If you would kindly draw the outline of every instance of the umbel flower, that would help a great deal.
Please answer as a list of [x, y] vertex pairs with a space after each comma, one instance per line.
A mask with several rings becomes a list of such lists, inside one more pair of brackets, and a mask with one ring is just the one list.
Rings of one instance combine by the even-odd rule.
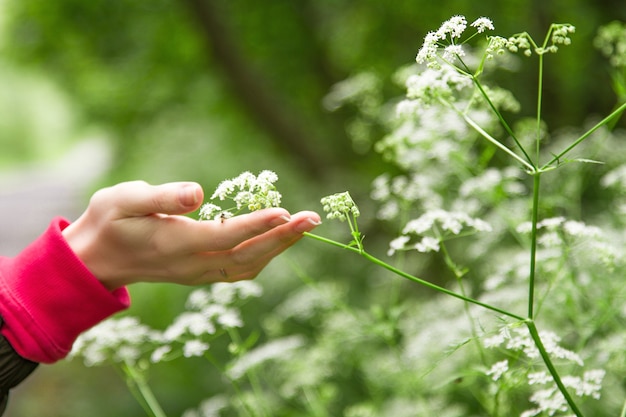
[[342, 221], [346, 220], [350, 214], [354, 217], [357, 217], [361, 214], [358, 208], [348, 191], [340, 193], [327, 196], [321, 199], [321, 204], [323, 205], [323, 209], [327, 214], [327, 219], [338, 219]]
[[244, 172], [238, 176], [232, 179], [222, 181], [211, 196], [210, 200], [217, 200], [221, 201], [232, 200], [235, 205], [225, 209], [218, 205], [212, 202], [205, 203], [201, 208], [199, 215], [200, 219], [211, 220], [216, 220], [229, 218], [237, 214], [246, 209], [250, 211], [255, 211], [260, 209], [280, 206], [282, 195], [276, 189], [274, 184], [278, 179], [277, 174], [272, 171], [265, 170], [260, 172], [257, 176], [249, 172]]

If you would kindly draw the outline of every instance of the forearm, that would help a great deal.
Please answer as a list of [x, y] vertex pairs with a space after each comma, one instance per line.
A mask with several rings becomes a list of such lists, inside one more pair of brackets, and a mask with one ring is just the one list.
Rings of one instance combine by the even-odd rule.
[[51, 363], [63, 358], [70, 352], [73, 342], [80, 333], [129, 305], [129, 295], [125, 288], [110, 292], [96, 279], [70, 248], [62, 235], [62, 231], [69, 223], [60, 218], [53, 221], [47, 231], [13, 259], [0, 258], [0, 315], [4, 320], [1, 333], [21, 356], [35, 362]]

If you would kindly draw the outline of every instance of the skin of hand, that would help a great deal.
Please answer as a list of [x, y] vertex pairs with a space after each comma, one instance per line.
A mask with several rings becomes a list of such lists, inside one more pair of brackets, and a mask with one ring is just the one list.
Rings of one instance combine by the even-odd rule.
[[271, 208], [233, 217], [223, 221], [197, 221], [183, 215], [199, 208], [203, 201], [203, 191], [199, 184], [188, 182], [176, 182], [152, 186], [142, 181], [132, 181], [99, 190], [93, 195], [85, 212], [73, 223], [63, 230], [64, 237], [74, 252], [96, 277], [110, 290], [137, 282], [167, 282], [188, 285], [198, 285], [221, 281], [230, 282], [254, 278], [274, 258], [299, 240], [303, 232], [311, 230], [321, 223], [319, 215], [314, 212], [304, 211], [291, 215], [283, 208]]

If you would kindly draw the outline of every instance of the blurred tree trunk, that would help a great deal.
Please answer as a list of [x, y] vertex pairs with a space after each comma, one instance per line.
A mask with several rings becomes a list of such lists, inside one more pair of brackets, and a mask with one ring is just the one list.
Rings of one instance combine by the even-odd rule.
[[293, 155], [304, 172], [318, 178], [324, 177], [328, 167], [333, 165], [333, 156], [323, 144], [321, 140], [305, 130], [298, 114], [285, 104], [277, 90], [268, 88], [269, 84], [262, 73], [255, 69], [249, 59], [245, 59], [220, 15], [212, 0], [186, 0], [191, 12], [199, 25], [216, 64], [222, 67], [222, 72], [233, 92], [253, 119], [264, 129], [280, 148]]

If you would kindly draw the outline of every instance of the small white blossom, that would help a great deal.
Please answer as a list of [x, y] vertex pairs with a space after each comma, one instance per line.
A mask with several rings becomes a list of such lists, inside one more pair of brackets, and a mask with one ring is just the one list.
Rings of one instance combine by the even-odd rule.
[[186, 341], [183, 347], [183, 353], [184, 357], [202, 356], [209, 348], [209, 344], [196, 339], [195, 339], [193, 340]]
[[444, 39], [448, 34], [452, 38], [460, 38], [462, 34], [465, 30], [467, 26], [467, 22], [465, 16], [459, 15], [455, 15], [446, 21], [442, 23], [441, 27], [438, 29], [437, 33], [441, 38], [443, 35]]
[[465, 53], [461, 45], [450, 45], [446, 47], [445, 46], [444, 51], [442, 56], [444, 60], [451, 61], [456, 58], [465, 56]]
[[200, 336], [204, 334], [214, 334], [216, 330], [215, 326], [207, 316], [201, 312], [194, 312], [186, 311], [177, 316], [164, 332], [164, 336], [165, 340], [172, 341], [176, 340], [187, 334], [195, 336]]
[[503, 360], [494, 364], [486, 373], [487, 376], [491, 376], [492, 380], [494, 381], [498, 381], [505, 372], [508, 371], [509, 367], [508, 360]]
[[222, 327], [227, 328], [238, 328], [243, 327], [243, 320], [242, 320], [238, 310], [232, 309], [227, 309], [221, 314], [217, 317], [217, 321]]
[[544, 371], [541, 371], [537, 372], [529, 373], [527, 377], [528, 379], [528, 384], [531, 385], [545, 385], [545, 384], [553, 382], [553, 378], [546, 372]]
[[[260, 209], [280, 206], [282, 196], [276, 189], [274, 184], [278, 179], [277, 174], [272, 171], [264, 170], [257, 176], [249, 172], [244, 172], [238, 176], [232, 179], [222, 181], [217, 187], [210, 199], [223, 201], [228, 199], [234, 201], [237, 212], [246, 209], [253, 211], [260, 210]], [[224, 210], [218, 205], [211, 203], [207, 203], [202, 206], [199, 215], [201, 219], [223, 219], [233, 216], [231, 210]]]
[[296, 349], [304, 345], [304, 338], [296, 335], [273, 340], [265, 344], [251, 350], [241, 357], [237, 359], [227, 372], [230, 378], [234, 379], [238, 379], [245, 375], [247, 371], [269, 360], [280, 358], [282, 359]]
[[410, 237], [406, 236], [399, 236], [391, 241], [389, 244], [389, 249], [387, 253], [388, 256], [393, 256], [396, 251], [405, 249], [406, 245], [410, 239]]
[[416, 62], [419, 64], [436, 60], [437, 59], [438, 41], [444, 39], [439, 33], [433, 32], [428, 32], [424, 39], [424, 42], [418, 53], [416, 57]]
[[172, 351], [172, 347], [169, 345], [162, 345], [164, 346], [160, 346], [156, 349], [155, 349], [151, 355], [150, 359], [152, 363], [157, 363], [162, 361], [166, 355]]
[[160, 342], [162, 338], [160, 333], [143, 324], [135, 317], [123, 317], [118, 319], [108, 319], [91, 328], [79, 336], [74, 344], [70, 357], [82, 356], [86, 366], [92, 366], [101, 365], [108, 360], [135, 362], [140, 356], [142, 352], [141, 346], [150, 342]]
[[229, 403], [227, 396], [223, 395], [218, 395], [202, 401], [197, 409], [188, 409], [183, 413], [182, 417], [220, 417], [220, 411], [228, 407]]
[[331, 195], [321, 198], [321, 204], [323, 205], [323, 209], [327, 214], [327, 219], [338, 219], [342, 221], [346, 220], [349, 215], [357, 217], [361, 214], [358, 208], [348, 191], [345, 192]]
[[495, 30], [492, 20], [486, 17], [481, 17], [477, 19], [469, 26], [475, 27], [478, 33], [482, 33], [487, 30]]
[[425, 253], [433, 251], [434, 252], [438, 252], [440, 248], [440, 243], [438, 239], [428, 236], [424, 236], [422, 240], [415, 245], [415, 249], [419, 252]]

